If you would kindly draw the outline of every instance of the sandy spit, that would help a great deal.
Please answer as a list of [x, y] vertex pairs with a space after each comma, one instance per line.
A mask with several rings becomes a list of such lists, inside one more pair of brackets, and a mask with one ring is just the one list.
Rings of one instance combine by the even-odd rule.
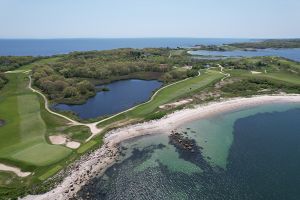
[[209, 117], [217, 114], [254, 106], [272, 103], [300, 103], [300, 95], [285, 95], [263, 96], [256, 96], [249, 98], [240, 98], [228, 99], [197, 106], [194, 108], [177, 111], [159, 120], [152, 121], [129, 126], [111, 131], [106, 136], [104, 140], [104, 145], [100, 148], [89, 154], [84, 156], [74, 164], [68, 176], [54, 189], [42, 195], [30, 195], [22, 199], [25, 200], [46, 200], [51, 199], [60, 200], [64, 200], [76, 197], [76, 194], [80, 189], [84, 185], [93, 177], [100, 175], [110, 166], [114, 163], [118, 155], [118, 144], [123, 141], [140, 136], [164, 132], [169, 133], [174, 129], [190, 121]]

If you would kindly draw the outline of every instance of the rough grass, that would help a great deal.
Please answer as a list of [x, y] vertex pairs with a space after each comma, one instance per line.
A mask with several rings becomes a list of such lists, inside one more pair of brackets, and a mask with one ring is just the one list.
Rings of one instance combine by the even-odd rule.
[[294, 84], [300, 84], [300, 75], [293, 73], [288, 73], [283, 71], [273, 72], [269, 72], [265, 73], [263, 72], [260, 74], [252, 74], [251, 71], [245, 70], [226, 70], [225, 69], [226, 73], [230, 73], [232, 76], [237, 77], [246, 77], [253, 78], [257, 77], [262, 78], [269, 78]]
[[7, 187], [5, 186], [10, 185], [10, 187], [16, 185], [18, 185], [20, 180], [21, 179], [14, 174], [9, 172], [0, 172], [0, 187], [2, 186]]
[[274, 79], [290, 83], [299, 84], [300, 84], [300, 76], [295, 74], [287, 73], [269, 73], [265, 74], [261, 75], [261, 76]]
[[85, 126], [74, 126], [76, 127], [71, 127], [66, 129], [64, 132], [64, 134], [69, 136], [72, 140], [80, 142], [85, 142], [86, 139], [90, 137], [92, 133], [91, 132], [89, 128]]

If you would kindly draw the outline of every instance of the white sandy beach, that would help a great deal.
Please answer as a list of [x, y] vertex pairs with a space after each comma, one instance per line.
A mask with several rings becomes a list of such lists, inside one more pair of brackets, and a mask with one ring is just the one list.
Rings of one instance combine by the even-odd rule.
[[300, 103], [300, 95], [277, 95], [275, 96], [257, 96], [249, 98], [238, 98], [209, 103], [209, 104], [197, 106], [192, 109], [187, 109], [175, 112], [159, 120], [142, 123], [114, 130], [107, 134], [104, 140], [104, 144], [100, 149], [96, 150], [88, 155], [83, 156], [80, 160], [75, 163], [70, 172], [69, 176], [66, 177], [63, 182], [54, 189], [44, 194], [34, 196], [32, 195], [22, 198], [26, 200], [45, 200], [52, 199], [61, 200], [68, 199], [75, 196], [82, 186], [86, 184], [89, 179], [104, 172], [106, 168], [113, 164], [118, 155], [118, 151], [117, 147], [120, 142], [140, 136], [158, 133], [171, 133], [172, 130], [186, 123], [187, 122], [234, 110], [266, 104], [275, 103], [280, 103], [284, 102], [289, 103]]

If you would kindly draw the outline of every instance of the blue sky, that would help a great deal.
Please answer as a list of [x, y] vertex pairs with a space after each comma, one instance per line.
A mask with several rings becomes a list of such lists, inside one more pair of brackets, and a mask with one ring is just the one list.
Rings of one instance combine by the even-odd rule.
[[242, 38], [277, 38], [300, 37], [300, 0], [0, 0], [0, 38], [92, 38], [115, 37], [119, 38], [136, 37], [177, 37]]

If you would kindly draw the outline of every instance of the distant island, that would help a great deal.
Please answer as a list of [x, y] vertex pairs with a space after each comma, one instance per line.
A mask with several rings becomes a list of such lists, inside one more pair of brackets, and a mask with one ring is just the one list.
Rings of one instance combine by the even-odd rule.
[[195, 48], [202, 49], [200, 50], [220, 51], [240, 50], [248, 50], [263, 49], [267, 49], [271, 48], [273, 49], [292, 48], [300, 48], [300, 39], [266, 39], [268, 40], [263, 40], [251, 42], [239, 43], [235, 43], [220, 45], [195, 45]]
[[260, 49], [273, 48], [277, 49], [284, 48], [300, 48], [300, 39], [268, 39], [270, 40], [265, 40], [257, 42], [238, 43], [229, 44], [229, 45], [234, 47], [246, 49], [247, 48]]

